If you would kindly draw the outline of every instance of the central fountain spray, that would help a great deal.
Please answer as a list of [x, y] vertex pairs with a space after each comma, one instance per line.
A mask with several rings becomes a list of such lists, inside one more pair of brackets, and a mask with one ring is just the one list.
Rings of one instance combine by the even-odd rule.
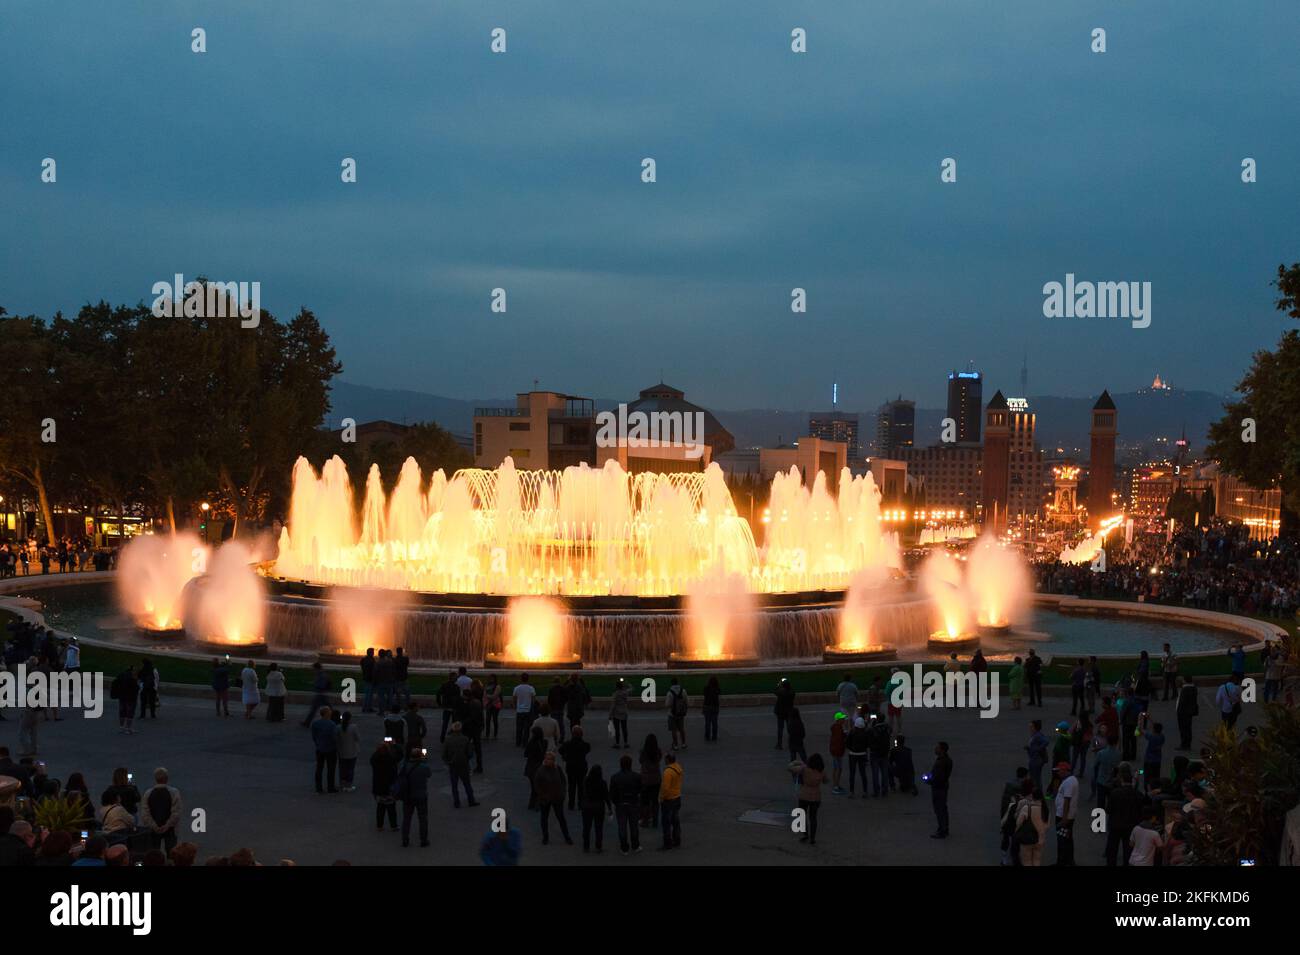
[[484, 665], [489, 668], [561, 669], [580, 669], [582, 665], [579, 655], [571, 651], [565, 616], [561, 605], [556, 600], [540, 597], [522, 597], [511, 600], [506, 619], [507, 642], [502, 653], [486, 653]]

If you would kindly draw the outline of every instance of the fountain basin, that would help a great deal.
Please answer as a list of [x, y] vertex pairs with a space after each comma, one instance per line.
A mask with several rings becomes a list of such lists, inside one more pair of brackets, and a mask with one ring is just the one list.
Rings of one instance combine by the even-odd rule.
[[1012, 628], [1010, 622], [1002, 624], [979, 624], [977, 627], [979, 634], [987, 636], [1002, 636], [1010, 633]]
[[708, 656], [694, 652], [671, 652], [668, 657], [667, 665], [669, 669], [696, 669], [757, 667], [762, 664], [757, 656], [744, 656], [736, 654], [724, 654]]
[[824, 663], [830, 664], [843, 663], [856, 663], [891, 660], [897, 659], [897, 647], [885, 645], [871, 645], [857, 648], [849, 648], [834, 646], [828, 646], [824, 649], [822, 657]]
[[196, 639], [193, 644], [198, 651], [218, 655], [229, 655], [232, 659], [240, 657], [248, 658], [263, 657], [267, 654], [267, 643], [263, 641], [237, 643], [215, 640]]
[[137, 634], [149, 641], [183, 641], [186, 637], [186, 630], [182, 627], [174, 627], [159, 628], [136, 626], [135, 630]]
[[526, 660], [510, 658], [501, 653], [486, 653], [483, 664], [485, 669], [508, 669], [525, 671], [572, 670], [582, 669], [581, 657], [575, 653], [564, 655], [558, 658], [543, 660]]
[[939, 631], [930, 635], [926, 647], [933, 652], [946, 654], [972, 651], [980, 646], [980, 633], [965, 633], [955, 636], [951, 636], [944, 631]]

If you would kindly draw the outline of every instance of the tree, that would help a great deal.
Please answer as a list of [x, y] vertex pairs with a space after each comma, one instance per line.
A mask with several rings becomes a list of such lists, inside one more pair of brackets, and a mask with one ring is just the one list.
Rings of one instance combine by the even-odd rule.
[[47, 325], [35, 316], [5, 317], [5, 310], [0, 307], [0, 368], [4, 369], [6, 394], [0, 405], [0, 471], [35, 492], [50, 545], [57, 543], [51, 504], [50, 476], [54, 473], [60, 447], [58, 440], [58, 418], [67, 407], [62, 403], [57, 373], [56, 347]]
[[[1285, 331], [1276, 349], [1256, 352], [1251, 367], [1238, 385], [1239, 399], [1225, 404], [1226, 415], [1210, 427], [1208, 452], [1218, 460], [1223, 470], [1258, 488], [1282, 488], [1282, 534], [1295, 534], [1300, 519], [1300, 331]], [[1275, 285], [1281, 293], [1276, 303], [1278, 309], [1300, 320], [1300, 262], [1289, 267], [1279, 266]]]

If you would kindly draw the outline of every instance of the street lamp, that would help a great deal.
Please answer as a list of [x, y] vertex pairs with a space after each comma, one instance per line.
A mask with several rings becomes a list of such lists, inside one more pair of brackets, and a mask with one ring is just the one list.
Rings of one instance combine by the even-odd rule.
[[208, 539], [207, 530], [207, 515], [210, 509], [210, 505], [207, 501], [200, 503], [200, 508], [202, 512], [201, 527], [203, 541], [206, 545]]

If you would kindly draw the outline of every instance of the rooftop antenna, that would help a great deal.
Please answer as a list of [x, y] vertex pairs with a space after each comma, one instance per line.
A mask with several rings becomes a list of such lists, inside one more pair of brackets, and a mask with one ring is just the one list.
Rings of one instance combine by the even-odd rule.
[[832, 392], [832, 407], [834, 411], [837, 407], [838, 401], [838, 383], [833, 383]]
[[1021, 395], [1028, 398], [1028, 378], [1029, 376], [1027, 364], [1027, 347], [1024, 352], [1024, 357], [1022, 363], [1022, 368], [1020, 374], [1020, 383]]

